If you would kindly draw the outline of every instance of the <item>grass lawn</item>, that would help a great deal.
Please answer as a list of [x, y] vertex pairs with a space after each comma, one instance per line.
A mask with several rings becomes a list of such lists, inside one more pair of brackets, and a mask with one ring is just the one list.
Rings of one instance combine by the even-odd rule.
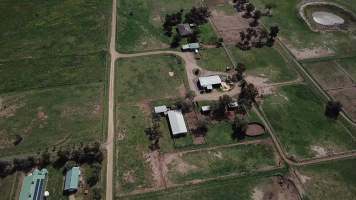
[[[41, 90], [34, 90], [26, 92], [13, 94], [14, 93], [0, 95], [1, 108], [0, 113], [0, 142], [2, 149], [0, 152], [0, 156], [8, 156], [23, 153], [29, 153], [44, 150], [49, 147], [82, 142], [86, 142], [101, 141], [103, 132], [103, 98], [104, 88], [102, 84], [92, 84], [85, 86], [78, 86], [64, 87]], [[16, 146], [12, 145], [17, 135], [20, 135], [23, 139], [21, 143]]]
[[356, 81], [356, 57], [351, 58], [338, 60], [336, 62], [348, 72], [354, 81]]
[[322, 85], [324, 89], [330, 89], [344, 87], [352, 87], [353, 83], [351, 79], [340, 69], [334, 61], [327, 61], [325, 62], [316, 62], [304, 64], [305, 67], [319, 83], [320, 84]]
[[170, 39], [163, 34], [162, 28], [161, 28], [166, 14], [170, 14], [178, 11], [182, 9], [188, 10], [194, 6], [200, 6], [199, 0], [182, 0], [178, 1], [174, 0], [120, 0], [118, 3], [118, 33], [117, 42], [119, 51], [126, 52], [149, 50], [165, 48], [169, 48]]
[[342, 161], [337, 161], [316, 165], [299, 168], [299, 172], [304, 176], [310, 177], [309, 178], [304, 185], [306, 191], [306, 195], [310, 200], [314, 199], [335, 200], [341, 199], [346, 200], [351, 200], [355, 199], [356, 193], [356, 182], [355, 178], [356, 174], [354, 168], [356, 164], [356, 160], [344, 160]]
[[107, 41], [109, 22], [111, 15], [111, 0], [58, 0], [44, 1], [40, 0], [24, 1], [2, 0], [0, 3], [0, 60], [38, 57], [74, 54], [81, 55], [91, 52], [101, 51], [107, 49]]
[[350, 136], [344, 127], [340, 125], [338, 121], [334, 121], [327, 119], [324, 115], [324, 111], [325, 103], [317, 96], [313, 92], [307, 85], [295, 85], [291, 86], [284, 86], [279, 89], [278, 93], [267, 97], [264, 101], [262, 107], [276, 134], [289, 155], [294, 155], [297, 159], [310, 158], [323, 153], [317, 153], [317, 150], [327, 151], [329, 150], [337, 152], [354, 149], [356, 146], [356, 142]]
[[[271, 146], [263, 144], [255, 144], [253, 145], [244, 145], [226, 148], [220, 148], [212, 150], [205, 150], [185, 153], [176, 157], [168, 164], [168, 176], [170, 180], [175, 183], [181, 183], [192, 180], [209, 178], [226, 175], [233, 173], [249, 173], [262, 168], [275, 166], [274, 154]], [[184, 164], [184, 169], [181, 168]]]
[[20, 191], [22, 183], [19, 183], [20, 179], [20, 173], [15, 173], [4, 178], [0, 178], [0, 189], [1, 195], [2, 193], [1, 199], [8, 200], [14, 200], [17, 198], [15, 198], [17, 194], [16, 193]]
[[[183, 61], [177, 57], [169, 55], [155, 55], [153, 56], [147, 56], [134, 58], [122, 59], [118, 60], [117, 75], [118, 75], [117, 82], [117, 93], [119, 102], [137, 102], [141, 100], [151, 100], [163, 98], [172, 98], [177, 97], [181, 94], [185, 95], [185, 88], [184, 84], [186, 79], [186, 75]], [[170, 77], [169, 72], [174, 72], [174, 76]]]
[[149, 163], [146, 162], [145, 154], [149, 153], [149, 141], [144, 132], [145, 128], [150, 127], [150, 120], [140, 108], [139, 106], [134, 106], [126, 104], [121, 104], [117, 106], [117, 123], [118, 125], [116, 131], [118, 140], [116, 144], [117, 154], [116, 164], [117, 188], [117, 192], [126, 192], [141, 188], [150, 187], [152, 179], [150, 172], [150, 168]]
[[[301, 1], [297, 0], [254, 0], [250, 1], [259, 9], [263, 9], [267, 3], [272, 3], [277, 6], [273, 10], [273, 17], [263, 17], [262, 20], [265, 25], [270, 26], [276, 24], [280, 27], [280, 36], [288, 41], [286, 42], [294, 47], [293, 48], [299, 49], [310, 48], [308, 49], [317, 48], [329, 48], [334, 51], [335, 51], [337, 55], [343, 56], [348, 55], [355, 55], [356, 52], [354, 46], [356, 45], [355, 30], [348, 32], [336, 32], [318, 33], [312, 32], [306, 23], [299, 16], [297, 8], [297, 4]], [[355, 4], [347, 0], [339, 0], [335, 1], [332, 1], [340, 4], [356, 13], [356, 8]]]
[[236, 47], [231, 46], [229, 48], [232, 55], [237, 63], [241, 63], [245, 64], [247, 69], [246, 71], [248, 75], [261, 76], [259, 77], [267, 78], [269, 82], [280, 82], [289, 81], [293, 80], [297, 78], [297, 74], [293, 67], [291, 63], [286, 61], [278, 51], [277, 49], [273, 48], [263, 47], [265, 48], [254, 49], [246, 51], [243, 51]]
[[217, 39], [218, 39], [210, 23], [205, 23], [207, 24], [202, 25], [199, 27], [200, 33], [200, 42], [204, 44], [212, 45], [216, 45]]
[[213, 48], [211, 49], [204, 49], [200, 51], [201, 57], [201, 58], [202, 59], [198, 60], [198, 65], [203, 68], [212, 71], [225, 71], [227, 66], [232, 66], [232, 64], [229, 59], [226, 53], [223, 48]]
[[219, 200], [223, 199], [230, 200], [236, 199], [243, 200], [251, 200], [254, 188], [262, 184], [268, 184], [271, 180], [271, 173], [263, 173], [253, 176], [245, 177], [241, 177], [234, 179], [230, 179], [217, 181], [213, 181], [201, 184], [178, 188], [159, 192], [149, 193], [119, 199], [132, 200], [168, 200], [175, 199], [194, 200], [198, 199], [209, 200]]
[[56, 169], [52, 167], [49, 167], [47, 168], [48, 172], [48, 180], [46, 190], [50, 193], [51, 197], [51, 199], [56, 200], [68, 200], [68, 197], [63, 195], [64, 181], [64, 175], [62, 171], [62, 169]]
[[75, 84], [85, 84], [93, 82], [104, 82], [106, 74], [106, 54], [103, 52], [96, 54], [92, 54], [84, 56], [67, 56], [36, 59], [24, 59], [1, 63], [0, 64], [0, 79], [2, 80], [0, 84], [0, 93], [25, 90], [37, 88], [41, 88]]

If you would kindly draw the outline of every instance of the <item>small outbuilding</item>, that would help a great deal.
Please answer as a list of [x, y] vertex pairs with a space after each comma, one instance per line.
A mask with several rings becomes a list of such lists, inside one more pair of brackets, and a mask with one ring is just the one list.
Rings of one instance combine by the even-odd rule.
[[198, 84], [199, 88], [207, 91], [211, 91], [214, 88], [220, 87], [222, 83], [220, 76], [216, 75], [212, 75], [214, 76], [199, 77]]
[[193, 30], [192, 30], [190, 25], [188, 24], [178, 24], [177, 26], [177, 30], [180, 36], [185, 37], [193, 34]]
[[200, 48], [200, 44], [198, 43], [187, 43], [189, 44], [182, 45], [181, 49], [183, 50], [181, 51], [192, 51], [197, 52]]
[[167, 112], [168, 110], [168, 108], [164, 105], [160, 106], [158, 106], [154, 107], [154, 112], [157, 114], [162, 114]]
[[180, 134], [185, 134], [188, 132], [184, 118], [182, 112], [178, 110], [169, 110], [167, 113], [170, 126], [171, 131], [173, 136], [182, 135]]
[[204, 114], [209, 114], [211, 111], [211, 106], [202, 106], [201, 109], [201, 113]]
[[234, 101], [228, 104], [228, 110], [236, 110], [239, 106], [238, 102], [236, 101]]
[[79, 180], [81, 172], [79, 167], [74, 167], [72, 168], [66, 172], [64, 188], [64, 191], [67, 193], [72, 193], [77, 191], [79, 186]]

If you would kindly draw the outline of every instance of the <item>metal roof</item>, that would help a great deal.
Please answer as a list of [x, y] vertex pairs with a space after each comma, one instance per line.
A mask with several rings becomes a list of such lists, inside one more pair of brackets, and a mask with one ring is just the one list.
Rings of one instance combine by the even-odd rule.
[[187, 36], [192, 34], [193, 32], [193, 31], [190, 26], [189, 24], [178, 24], [177, 27], [178, 31], [181, 36]]
[[210, 111], [211, 110], [211, 106], [202, 106], [201, 108], [203, 112], [208, 111]]
[[21, 189], [19, 200], [43, 200], [47, 177], [48, 172], [46, 168], [41, 170], [35, 169], [32, 174], [29, 175], [24, 178], [23, 183]]
[[168, 111], [167, 107], [164, 105], [160, 106], [158, 106], [154, 107], [154, 112], [157, 113], [163, 113]]
[[188, 132], [187, 129], [182, 112], [177, 110], [171, 110], [167, 112], [170, 125], [172, 132], [173, 135], [176, 135], [186, 133]]
[[214, 76], [200, 77], [199, 78], [199, 82], [202, 87], [208, 87], [213, 85], [220, 84], [222, 83], [221, 78], [217, 75], [212, 75]]
[[77, 190], [79, 186], [79, 179], [81, 172], [79, 167], [74, 167], [67, 171], [65, 178], [65, 181], [64, 190]]
[[191, 49], [199, 49], [200, 48], [200, 44], [198, 43], [187, 43], [189, 44], [182, 45], [182, 49], [184, 50]]

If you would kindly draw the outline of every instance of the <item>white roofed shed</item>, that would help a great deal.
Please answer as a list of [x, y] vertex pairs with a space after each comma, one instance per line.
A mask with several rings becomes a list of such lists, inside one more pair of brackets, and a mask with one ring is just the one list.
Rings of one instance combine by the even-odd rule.
[[199, 78], [199, 83], [201, 87], [209, 89], [212, 89], [212, 86], [217, 85], [221, 85], [222, 81], [220, 77], [221, 76], [215, 75], [212, 76], [200, 77]]
[[175, 137], [175, 135], [183, 134], [188, 132], [187, 129], [186, 125], [182, 112], [177, 110], [171, 110], [167, 112], [170, 125], [172, 133]]

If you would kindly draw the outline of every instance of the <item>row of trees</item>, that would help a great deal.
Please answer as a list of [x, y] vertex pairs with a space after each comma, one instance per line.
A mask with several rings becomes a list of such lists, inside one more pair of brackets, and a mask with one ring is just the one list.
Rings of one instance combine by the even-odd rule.
[[250, 27], [245, 30], [240, 32], [240, 41], [236, 46], [240, 48], [242, 50], [248, 50], [252, 48], [253, 47], [257, 48], [261, 48], [265, 46], [272, 47], [274, 44], [275, 40], [278, 35], [279, 31], [279, 27], [277, 26], [271, 26], [269, 32], [268, 32], [264, 30], [253, 28]]
[[72, 161], [78, 164], [87, 164], [91, 165], [95, 163], [101, 164], [103, 158], [103, 154], [100, 147], [100, 143], [95, 143], [91, 145], [85, 145], [85, 146], [70, 150], [71, 149], [60, 149], [54, 153], [46, 151], [34, 156], [29, 156], [25, 158], [16, 158], [11, 161], [0, 161], [0, 177], [5, 177], [17, 171], [30, 172], [34, 167], [43, 168], [51, 164], [56, 168], [60, 168], [64, 166], [68, 161]]

